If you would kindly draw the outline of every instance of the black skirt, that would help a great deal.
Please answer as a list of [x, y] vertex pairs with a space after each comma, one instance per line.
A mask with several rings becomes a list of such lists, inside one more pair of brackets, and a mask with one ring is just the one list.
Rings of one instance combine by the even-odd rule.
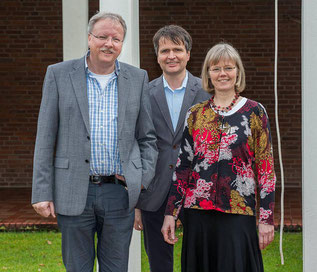
[[211, 210], [184, 209], [184, 215], [182, 255], [182, 272], [260, 272], [264, 271], [261, 253], [259, 246], [258, 237], [256, 229], [256, 217], [254, 216], [229, 214]]

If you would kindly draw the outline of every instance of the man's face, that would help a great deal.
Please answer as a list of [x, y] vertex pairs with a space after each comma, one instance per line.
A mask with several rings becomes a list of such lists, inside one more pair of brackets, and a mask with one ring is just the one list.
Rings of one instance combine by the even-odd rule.
[[178, 45], [168, 39], [162, 38], [159, 41], [159, 45], [158, 49], [157, 60], [164, 74], [171, 75], [176, 75], [180, 74], [186, 70], [187, 62], [189, 61], [190, 57], [190, 53], [189, 51], [187, 52], [184, 44], [182, 43]]
[[90, 49], [90, 59], [93, 65], [98, 68], [107, 67], [114, 65], [115, 61], [120, 54], [121, 53], [124, 35], [124, 30], [120, 23], [108, 18], [106, 19], [102, 19], [96, 22], [91, 32], [88, 36], [88, 45]]

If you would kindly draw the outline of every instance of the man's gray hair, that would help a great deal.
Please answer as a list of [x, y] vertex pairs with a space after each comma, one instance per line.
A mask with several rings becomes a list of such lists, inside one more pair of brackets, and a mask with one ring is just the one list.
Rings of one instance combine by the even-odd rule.
[[95, 15], [90, 18], [88, 25], [88, 33], [91, 33], [93, 29], [95, 24], [100, 20], [105, 19], [110, 19], [119, 23], [120, 23], [124, 31], [124, 34], [123, 39], [125, 38], [127, 30], [127, 27], [125, 22], [123, 18], [118, 14], [106, 12], [97, 12]]
[[161, 38], [163, 38], [171, 41], [174, 43], [179, 45], [183, 43], [185, 47], [187, 52], [191, 51], [192, 45], [192, 39], [190, 35], [185, 29], [180, 26], [176, 25], [168, 25], [159, 29], [155, 34], [153, 38], [153, 43], [156, 55], [158, 54], [159, 42]]

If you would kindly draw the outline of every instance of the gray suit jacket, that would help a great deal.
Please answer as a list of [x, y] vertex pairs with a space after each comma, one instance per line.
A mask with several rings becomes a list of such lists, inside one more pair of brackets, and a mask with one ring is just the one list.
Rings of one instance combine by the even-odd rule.
[[165, 94], [164, 91], [163, 80], [162, 76], [150, 82], [150, 98], [152, 110], [153, 121], [157, 135], [157, 145], [159, 152], [158, 159], [155, 172], [155, 176], [151, 184], [147, 190], [141, 193], [137, 207], [147, 211], [154, 211], [158, 210], [165, 200], [170, 189], [172, 178], [172, 174], [177, 160], [184, 127], [184, 123], [187, 111], [193, 105], [209, 99], [210, 95], [201, 88], [201, 80], [188, 72], [188, 81], [182, 105], [176, 130], [174, 131]]
[[[53, 64], [48, 67], [43, 86], [43, 93], [38, 122], [38, 127], [35, 147], [33, 175], [32, 203], [44, 201], [53, 201], [57, 213], [65, 215], [78, 215], [83, 212], [86, 201], [89, 182], [89, 164], [91, 148], [88, 103], [84, 58]], [[147, 189], [154, 175], [157, 153], [155, 132], [151, 116], [148, 89], [148, 79], [146, 71], [134, 67], [124, 63], [120, 63], [120, 72], [118, 78], [118, 143], [121, 162], [128, 189], [130, 210], [134, 208], [137, 202], [142, 184]]]

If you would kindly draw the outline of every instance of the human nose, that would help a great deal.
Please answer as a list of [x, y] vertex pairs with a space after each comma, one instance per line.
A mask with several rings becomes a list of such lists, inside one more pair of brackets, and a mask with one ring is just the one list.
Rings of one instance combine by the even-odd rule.
[[219, 71], [220, 69], [219, 74], [222, 75], [226, 75], [227, 73], [225, 71], [224, 67], [220, 67]]
[[168, 58], [172, 59], [175, 58], [175, 55], [173, 51], [171, 50], [169, 53]]
[[113, 45], [112, 39], [113, 38], [109, 37], [108, 38], [104, 40], [104, 43], [107, 47], [108, 45], [108, 47]]

